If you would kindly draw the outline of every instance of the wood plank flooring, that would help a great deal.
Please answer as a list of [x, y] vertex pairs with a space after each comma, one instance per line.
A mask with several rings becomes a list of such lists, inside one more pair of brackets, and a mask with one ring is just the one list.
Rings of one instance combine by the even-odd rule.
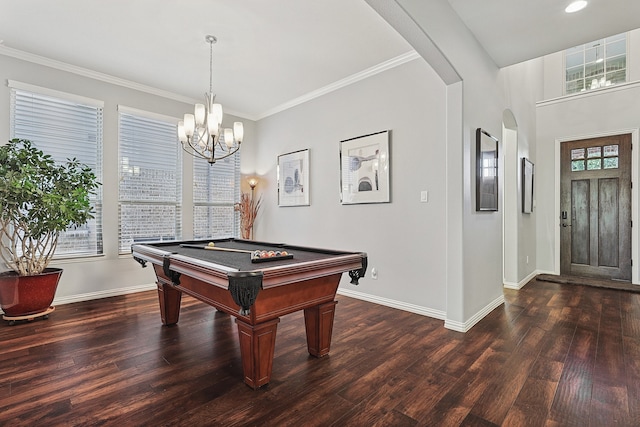
[[534, 280], [519, 291], [504, 290], [506, 302], [465, 334], [444, 329], [442, 321], [339, 296], [330, 355], [319, 360], [307, 354], [303, 317], [301, 312], [283, 317], [278, 327], [272, 382], [256, 392], [243, 384], [236, 326], [232, 318], [185, 296], [179, 324], [170, 328], [161, 326], [155, 291], [59, 306], [50, 318], [10, 326], [0, 323], [0, 426], [103, 426], [579, 426], [640, 426], [640, 293], [555, 283]]

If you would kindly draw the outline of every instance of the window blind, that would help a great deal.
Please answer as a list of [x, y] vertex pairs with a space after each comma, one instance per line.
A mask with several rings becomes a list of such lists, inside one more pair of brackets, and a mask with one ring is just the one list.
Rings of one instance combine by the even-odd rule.
[[[227, 237], [237, 236], [239, 229], [239, 215], [234, 208], [235, 204], [239, 201], [240, 189], [240, 151], [234, 155], [210, 165], [206, 160], [194, 156], [193, 165], [194, 174], [193, 183], [194, 210], [193, 214], [194, 222], [193, 226], [194, 232], [194, 238], [199, 239]], [[221, 156], [225, 153], [220, 148], [216, 148], [216, 156]]]
[[[100, 183], [102, 180], [102, 167], [103, 109], [99, 101], [87, 103], [70, 94], [66, 96], [60, 92], [55, 92], [56, 96], [35, 92], [38, 88], [27, 90], [21, 88], [30, 86], [10, 81], [10, 133], [12, 138], [28, 139], [39, 149], [52, 156], [55, 162], [62, 163], [71, 158], [75, 158], [92, 168]], [[76, 228], [71, 228], [60, 234], [56, 251], [56, 258], [72, 256], [82, 256], [103, 254], [102, 229], [102, 189], [100, 185], [92, 197], [92, 203], [95, 217], [86, 224]]]
[[177, 127], [175, 123], [121, 111], [119, 117], [119, 253], [130, 253], [132, 242], [173, 240], [181, 238], [182, 181], [181, 152], [177, 136]]

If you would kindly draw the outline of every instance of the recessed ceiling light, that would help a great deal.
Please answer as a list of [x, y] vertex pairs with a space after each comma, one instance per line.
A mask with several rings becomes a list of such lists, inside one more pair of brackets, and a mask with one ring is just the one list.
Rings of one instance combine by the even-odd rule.
[[566, 7], [565, 10], [566, 13], [573, 13], [579, 11], [583, 9], [587, 6], [587, 1], [583, 0], [579, 0], [573, 2]]

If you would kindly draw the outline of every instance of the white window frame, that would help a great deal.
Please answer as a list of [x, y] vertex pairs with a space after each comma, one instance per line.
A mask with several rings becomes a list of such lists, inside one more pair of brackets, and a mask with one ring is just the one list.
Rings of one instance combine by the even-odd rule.
[[[624, 83], [629, 81], [629, 33], [622, 33], [587, 43], [568, 49], [563, 52], [563, 94], [568, 95], [579, 94], [590, 90], [599, 89]], [[625, 50], [624, 54], [625, 62], [625, 67], [613, 70], [608, 70], [608, 64], [622, 57], [622, 54], [614, 55], [610, 55], [607, 50], [612, 44], [620, 42], [622, 40], [610, 40], [624, 35], [624, 40]], [[567, 56], [578, 55], [582, 52], [582, 63], [575, 66], [576, 72], [580, 71], [581, 77], [573, 79], [568, 79]], [[595, 63], [586, 57], [593, 52], [598, 57], [602, 59], [603, 74], [598, 74], [601, 78], [595, 79], [596, 76], [587, 76], [587, 68]], [[578, 81], [583, 80], [584, 86], [582, 90], [568, 92], [567, 87], [569, 83]], [[611, 76], [622, 71], [624, 71], [625, 76], [624, 81], [618, 82], [610, 80]]]
[[[147, 241], [170, 240], [177, 240], [182, 238], [182, 211], [183, 207], [182, 192], [183, 169], [182, 164], [182, 150], [177, 135], [177, 123], [178, 119], [163, 115], [119, 105], [118, 110], [118, 167], [119, 185], [118, 208], [118, 246], [120, 255], [131, 253], [130, 243]], [[176, 147], [170, 147], [166, 144], [163, 152], [168, 153], [164, 158], [176, 168], [172, 170], [175, 175], [175, 198], [167, 197], [173, 190], [166, 192], [158, 192], [155, 197], [151, 194], [142, 194], [138, 199], [125, 195], [122, 186], [126, 179], [144, 172], [139, 163], [143, 158], [134, 159], [132, 164], [127, 156], [122, 155], [127, 151], [123, 145], [123, 120], [125, 115], [129, 117], [127, 123], [134, 121], [139, 125], [143, 125], [146, 120], [151, 127], [146, 132], [157, 131], [162, 132], [162, 143], [167, 144], [174, 142]], [[175, 210], [175, 222], [169, 228], [174, 227], [172, 235], [167, 229], [161, 230], [155, 229], [150, 232], [131, 234], [123, 229], [123, 210], [128, 208], [134, 210], [164, 209]], [[152, 157], [160, 151], [159, 145], [161, 138], [144, 138], [139, 141], [141, 151], [144, 155], [144, 160], [152, 167], [154, 161], [161, 160]], [[151, 177], [146, 188], [153, 190], [158, 182], [155, 178]], [[154, 222], [146, 222], [147, 225]]]
[[[194, 156], [193, 163], [193, 230], [195, 239], [238, 237], [240, 229], [240, 214], [234, 210], [240, 199], [240, 150], [236, 154], [211, 165], [205, 160]], [[228, 184], [222, 189], [218, 187], [224, 180]], [[203, 222], [208, 223], [205, 233], [201, 225]], [[222, 151], [217, 147], [215, 155], [223, 155]], [[223, 218], [218, 218], [221, 213]], [[229, 169], [233, 170], [229, 174]]]
[[[75, 158], [91, 167], [98, 181], [102, 183], [102, 172], [103, 116], [104, 102], [81, 96], [16, 81], [8, 80], [8, 86], [10, 90], [10, 138], [28, 139], [38, 148], [51, 155], [56, 162], [63, 162], [71, 158]], [[103, 255], [104, 247], [102, 225], [102, 213], [103, 199], [102, 186], [97, 187], [95, 194], [91, 195], [94, 219], [79, 227], [70, 227], [67, 231], [60, 233], [54, 259], [89, 257]], [[22, 118], [17, 110], [17, 103], [21, 101], [21, 108], [25, 108], [29, 105], [24, 100], [30, 97], [48, 105], [49, 117], [31, 117], [26, 112]], [[89, 156], [91, 159], [78, 155], [79, 147], [83, 150], [92, 143], [96, 145]], [[78, 115], [86, 118], [83, 126], [74, 126], [70, 120], [77, 119]], [[56, 125], [47, 126], [47, 118]], [[59, 110], [52, 109], [57, 103]], [[34, 102], [32, 107], [36, 108], [38, 104]], [[95, 122], [91, 119], [95, 114]]]

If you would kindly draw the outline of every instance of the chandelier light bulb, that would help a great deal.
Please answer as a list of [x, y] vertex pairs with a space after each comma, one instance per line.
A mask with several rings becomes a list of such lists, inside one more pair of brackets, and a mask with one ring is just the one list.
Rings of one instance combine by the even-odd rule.
[[209, 113], [207, 117], [207, 125], [208, 131], [210, 135], [218, 136], [219, 132], [219, 126], [217, 120], [217, 119], [213, 113]]
[[215, 120], [218, 126], [222, 125], [223, 113], [222, 104], [213, 104], [211, 110], [211, 111], [215, 118]]
[[178, 124], [178, 133], [179, 141], [182, 142], [186, 142], [187, 140], [187, 138], [184, 127], [184, 123], [183, 121], [179, 121]]
[[191, 137], [194, 135], [195, 127], [195, 119], [193, 114], [188, 113], [184, 115], [184, 130], [187, 137]]
[[234, 134], [235, 141], [239, 144], [242, 142], [244, 134], [243, 123], [241, 122], [234, 122], [233, 134]]
[[230, 149], [233, 145], [234, 141], [234, 137], [233, 130], [230, 128], [225, 128], [224, 131], [224, 141], [228, 149]]
[[195, 104], [194, 113], [195, 119], [195, 123], [197, 127], [201, 127], [205, 122], [205, 106], [202, 104]]

